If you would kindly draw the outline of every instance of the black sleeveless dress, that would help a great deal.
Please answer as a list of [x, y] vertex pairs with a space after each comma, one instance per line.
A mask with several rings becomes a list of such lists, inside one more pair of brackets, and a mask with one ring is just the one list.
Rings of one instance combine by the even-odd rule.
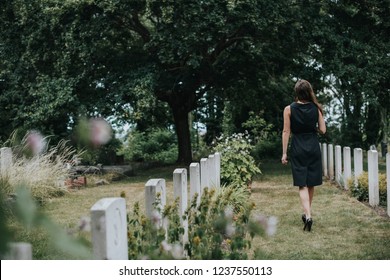
[[320, 145], [318, 140], [317, 131], [318, 118], [319, 116], [318, 109], [314, 103], [308, 102], [310, 103], [300, 104], [295, 102], [290, 105], [291, 110], [290, 121], [292, 136], [290, 158], [292, 168], [293, 180], [294, 186], [316, 186], [322, 184], [322, 163]]

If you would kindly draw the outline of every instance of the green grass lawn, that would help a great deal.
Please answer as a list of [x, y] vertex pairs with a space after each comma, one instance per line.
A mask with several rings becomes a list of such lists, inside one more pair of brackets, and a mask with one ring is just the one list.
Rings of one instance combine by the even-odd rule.
[[[254, 212], [271, 216], [276, 216], [279, 220], [277, 233], [272, 237], [258, 237], [253, 240], [251, 254], [253, 258], [273, 259], [278, 260], [340, 259], [345, 260], [390, 259], [390, 218], [384, 215], [351, 197], [344, 191], [329, 182], [325, 182], [322, 186], [316, 188], [313, 203], [313, 218], [314, 222], [312, 232], [304, 232], [301, 219], [302, 209], [300, 205], [297, 188], [292, 186], [290, 166], [282, 166], [279, 162], [266, 161], [261, 166], [263, 174], [255, 179], [252, 185], [251, 199], [256, 205]], [[90, 209], [95, 202], [104, 197], [118, 196], [123, 192], [126, 197], [128, 211], [132, 210], [134, 202], [140, 202], [142, 210], [144, 203], [144, 186], [149, 178], [163, 178], [167, 179], [168, 197], [172, 197], [172, 173], [175, 167], [170, 167], [154, 169], [139, 173], [135, 176], [122, 181], [100, 186], [92, 186], [72, 191], [62, 197], [53, 199], [43, 207], [44, 212], [55, 222], [70, 231], [76, 229], [81, 218], [90, 215]], [[44, 232], [38, 230], [33, 233], [22, 231], [18, 237], [33, 244], [35, 259], [61, 259], [67, 256], [47, 249], [50, 245]], [[84, 238], [90, 239], [89, 233]]]
[[258, 204], [256, 211], [269, 215], [275, 215], [279, 218], [278, 231], [272, 238], [258, 238], [254, 243], [263, 252], [262, 257], [269, 259], [350, 259], [354, 260], [365, 259], [390, 259], [390, 218], [373, 209], [351, 197], [347, 193], [329, 182], [325, 182], [322, 186], [316, 187], [313, 202], [313, 218], [314, 222], [312, 232], [302, 232], [303, 224], [301, 218], [302, 209], [300, 203], [297, 188], [292, 186], [291, 181], [290, 167], [279, 167], [272, 163], [262, 165], [264, 176], [260, 177], [253, 186], [252, 199]]

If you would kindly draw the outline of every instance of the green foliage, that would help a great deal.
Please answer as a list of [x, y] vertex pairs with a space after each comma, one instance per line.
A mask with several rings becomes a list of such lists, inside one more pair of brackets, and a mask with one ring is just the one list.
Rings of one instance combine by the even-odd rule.
[[257, 224], [251, 222], [249, 218], [253, 205], [248, 204], [249, 193], [244, 188], [228, 187], [223, 187], [219, 191], [205, 189], [202, 195], [200, 204], [197, 206], [195, 197], [192, 201], [187, 213], [188, 221], [190, 225], [189, 230], [189, 241], [185, 247], [190, 259], [248, 259], [247, 253], [251, 246], [251, 238], [257, 235], [263, 234], [264, 229], [251, 226]]
[[125, 144], [125, 146], [121, 152], [125, 157], [125, 159], [132, 161], [147, 161], [165, 163], [167, 164], [172, 163], [177, 159], [177, 142], [174, 134], [172, 131], [165, 129], [157, 129], [150, 131], [146, 132], [142, 132], [134, 131], [130, 133]]
[[[267, 123], [272, 123], [276, 132], [280, 131], [282, 110], [291, 101], [293, 84], [296, 78], [305, 78], [311, 81], [321, 102], [339, 101], [341, 106], [337, 113], [340, 118], [342, 140], [349, 145], [362, 147], [387, 138], [390, 130], [389, 115], [389, 58], [388, 54], [389, 14], [388, 1], [380, 0], [354, 1], [291, 1], [287, 0], [271, 1], [266, 0], [248, 1], [213, 0], [205, 1], [164, 1], [156, 0], [134, 1], [2, 1], [0, 12], [0, 110], [4, 117], [0, 119], [0, 140], [16, 128], [36, 129], [61, 139], [68, 135], [74, 120], [83, 114], [108, 116], [115, 115], [120, 119], [135, 124], [141, 132], [151, 127], [168, 127], [172, 125], [177, 129], [179, 159], [189, 161], [191, 156], [191, 146], [187, 118], [190, 111], [199, 110], [202, 116], [198, 120], [207, 125], [207, 143], [222, 131], [228, 135], [242, 130], [241, 124], [247, 120], [249, 111], [262, 112]], [[222, 109], [227, 113], [222, 120]], [[370, 120], [379, 120], [375, 126]]]
[[254, 176], [261, 173], [261, 170], [260, 170], [251, 154], [253, 147], [251, 140], [248, 134], [239, 133], [226, 137], [222, 136], [218, 139], [214, 150], [221, 153], [221, 180], [222, 184], [237, 186], [237, 188], [247, 188]]
[[[169, 259], [173, 258], [170, 245], [166, 242], [164, 242], [166, 235], [170, 243], [175, 244], [175, 250], [178, 250], [179, 242], [179, 234], [183, 232], [183, 228], [181, 228], [178, 222], [181, 219], [178, 215], [177, 204], [171, 205], [172, 206], [167, 205], [164, 211], [164, 217], [170, 217], [169, 229], [167, 233], [162, 226], [163, 220], [163, 210], [157, 207], [160, 201], [159, 196], [158, 196], [154, 205], [155, 209], [152, 219], [148, 219], [140, 212], [139, 203], [134, 204], [133, 213], [128, 218], [128, 237], [129, 259]], [[177, 258], [181, 258], [180, 251], [178, 255], [173, 251], [174, 256]]]
[[[368, 174], [367, 172], [363, 172], [357, 179], [357, 184], [356, 186], [352, 180], [351, 180], [349, 188], [350, 192], [351, 195], [356, 198], [360, 201], [364, 201], [365, 202], [369, 201], [369, 193], [368, 178]], [[387, 205], [387, 182], [386, 175], [381, 173], [379, 175], [379, 193], [380, 205], [385, 206]]]
[[273, 125], [266, 122], [264, 118], [261, 117], [261, 115], [257, 115], [252, 111], [249, 112], [249, 117], [242, 125], [242, 127], [248, 130], [251, 135], [253, 135], [254, 140], [257, 144], [260, 140], [268, 139], [269, 135], [272, 131]]
[[[250, 215], [254, 205], [248, 203], [249, 193], [246, 189], [227, 186], [218, 190], [213, 189], [209, 191], [206, 187], [203, 193], [199, 205], [197, 205], [197, 196], [194, 197], [184, 215], [180, 217], [178, 210], [178, 200], [162, 209], [158, 209], [159, 201], [158, 196], [152, 218], [148, 219], [140, 213], [139, 204], [136, 204], [129, 220], [128, 234], [129, 238], [129, 259], [191, 259], [195, 260], [206, 259], [247, 259], [252, 238], [257, 235], [262, 235], [277, 225], [265, 217], [254, 216]], [[188, 241], [184, 245], [182, 237], [184, 230], [180, 223], [181, 218], [188, 221]], [[163, 224], [167, 226], [164, 231]]]
[[267, 159], [274, 158], [272, 159], [279, 158], [282, 153], [282, 143], [280, 135], [277, 135], [277, 133], [272, 133], [268, 139], [262, 140], [255, 144], [252, 154], [256, 162], [262, 162], [262, 160]]
[[321, 12], [310, 27], [312, 38], [318, 45], [318, 49], [312, 51], [315, 60], [321, 61], [321, 71], [332, 92], [326, 98], [333, 101], [327, 109], [328, 111], [338, 103], [336, 123], [341, 125], [337, 136], [341, 136], [340, 144], [345, 144], [352, 147], [367, 147], [373, 144], [377, 145], [380, 139], [386, 140], [389, 136], [389, 84], [388, 80], [389, 68], [385, 65], [389, 64], [389, 58], [384, 50], [389, 49], [389, 41], [385, 39], [390, 29], [389, 23], [385, 18], [389, 17], [389, 1], [373, 0], [367, 1], [324, 1], [321, 5]]
[[250, 135], [252, 135], [254, 140], [254, 146], [252, 154], [256, 162], [260, 162], [264, 159], [269, 158], [275, 158], [280, 156], [282, 147], [281, 138], [273, 129], [273, 125], [269, 123], [261, 116], [263, 114], [256, 114], [252, 111], [250, 111], [248, 120], [243, 123], [242, 126], [243, 128], [248, 129]]
[[122, 143], [119, 139], [113, 138], [106, 145], [93, 148], [94, 147], [88, 147], [84, 149], [82, 153], [80, 153], [80, 159], [82, 164], [89, 165], [95, 165], [99, 164], [108, 165], [115, 164], [115, 160], [116, 156], [119, 152], [122, 147]]

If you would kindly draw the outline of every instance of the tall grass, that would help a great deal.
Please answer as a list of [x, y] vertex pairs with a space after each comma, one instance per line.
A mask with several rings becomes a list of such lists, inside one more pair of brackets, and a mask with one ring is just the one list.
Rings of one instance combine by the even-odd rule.
[[17, 146], [13, 147], [13, 156], [11, 166], [9, 167], [6, 175], [2, 175], [1, 179], [6, 187], [5, 190], [5, 194], [8, 195], [14, 193], [19, 186], [25, 186], [29, 188], [32, 195], [39, 203], [44, 203], [49, 199], [53, 197], [61, 196], [67, 191], [64, 182], [69, 175], [69, 170], [66, 164], [79, 156], [73, 148], [67, 146], [66, 141], [61, 141], [59, 144], [46, 150], [42, 153], [35, 155], [29, 156], [23, 153], [24, 147]]

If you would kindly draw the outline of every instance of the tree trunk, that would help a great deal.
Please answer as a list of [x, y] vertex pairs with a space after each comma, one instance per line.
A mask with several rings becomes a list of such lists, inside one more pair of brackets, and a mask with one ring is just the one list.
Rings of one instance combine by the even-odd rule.
[[172, 111], [173, 113], [174, 121], [176, 128], [176, 133], [178, 141], [178, 156], [177, 163], [188, 164], [192, 163], [192, 155], [191, 142], [189, 124], [189, 113], [184, 106], [180, 106], [179, 104], [171, 104]]

